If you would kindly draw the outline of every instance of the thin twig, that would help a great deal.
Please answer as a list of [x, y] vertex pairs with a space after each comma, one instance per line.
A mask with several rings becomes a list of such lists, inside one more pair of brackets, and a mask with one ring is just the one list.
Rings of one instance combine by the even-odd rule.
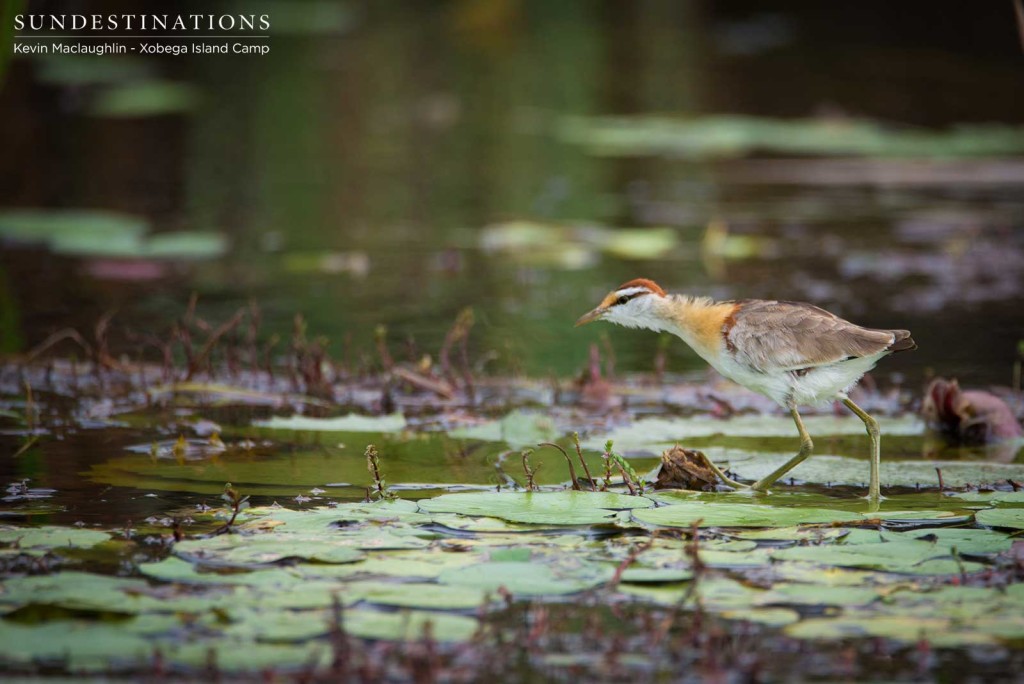
[[597, 486], [590, 472], [583, 455], [578, 432], [574, 432], [573, 435], [574, 445], [579, 459], [581, 463], [587, 478], [591, 486], [591, 491], [597, 491]]
[[566, 460], [572, 484], [572, 489], [579, 491], [582, 489], [578, 481], [572, 461], [566, 450], [557, 444], [549, 442], [542, 442], [537, 445], [541, 447], [551, 447], [556, 449], [562, 453]]
[[221, 337], [226, 334], [240, 324], [246, 313], [246, 308], [241, 308], [229, 319], [212, 332], [197, 355], [190, 362], [187, 375], [185, 380], [191, 380], [194, 374], [205, 360]]

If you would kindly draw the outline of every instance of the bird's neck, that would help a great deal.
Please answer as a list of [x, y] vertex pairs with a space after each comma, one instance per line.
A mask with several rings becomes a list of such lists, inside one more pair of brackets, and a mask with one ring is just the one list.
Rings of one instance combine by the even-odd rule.
[[687, 295], [670, 295], [663, 298], [657, 303], [659, 317], [663, 322], [660, 329], [671, 332], [681, 338], [701, 356], [709, 361], [718, 356], [723, 345], [723, 329], [727, 321], [736, 309], [736, 304], [731, 302], [716, 302], [706, 297], [695, 297]]

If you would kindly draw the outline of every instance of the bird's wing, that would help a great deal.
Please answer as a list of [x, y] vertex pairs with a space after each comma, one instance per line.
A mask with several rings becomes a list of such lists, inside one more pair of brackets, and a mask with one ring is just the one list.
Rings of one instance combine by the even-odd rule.
[[797, 302], [750, 300], [741, 302], [723, 329], [728, 350], [740, 361], [758, 370], [795, 370], [834, 363], [848, 358], [867, 356], [885, 351], [892, 345], [896, 337], [892, 331], [867, 329], [853, 324], [815, 306]]

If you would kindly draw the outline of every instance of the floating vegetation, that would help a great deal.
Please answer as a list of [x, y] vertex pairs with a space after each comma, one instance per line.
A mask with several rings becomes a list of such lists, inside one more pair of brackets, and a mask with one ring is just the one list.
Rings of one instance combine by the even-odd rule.
[[559, 139], [585, 147], [594, 154], [606, 156], [670, 156], [691, 159], [733, 158], [759, 153], [798, 155], [844, 155], [880, 158], [949, 158], [1003, 156], [1024, 152], [1024, 129], [1005, 125], [963, 125], [947, 131], [937, 131], [891, 126], [869, 120], [843, 119], [773, 119], [764, 117], [719, 115], [682, 119], [648, 116], [624, 117], [567, 117], [561, 121], [558, 131]]
[[[203, 666], [189, 642], [199, 638], [223, 671], [240, 672], [307, 666], [327, 670], [336, 638], [461, 644], [486, 649], [516, 637], [517, 605], [540, 611], [546, 600], [569, 596], [593, 609], [608, 600], [664, 623], [669, 631], [685, 630], [694, 611], [784, 629], [785, 639], [836, 640], [875, 635], [912, 647], [926, 641], [936, 648], [1010, 644], [1024, 635], [1024, 595], [1006, 563], [1013, 538], [1005, 532], [971, 526], [900, 531], [885, 529], [886, 513], [809, 508], [783, 494], [766, 503], [677, 503], [663, 506], [655, 499], [607, 492], [555, 491], [533, 493], [453, 493], [417, 502], [346, 503], [300, 511], [271, 507], [240, 509], [232, 495], [225, 510], [239, 518], [228, 534], [197, 537], [169, 544], [170, 556], [138, 565], [135, 577], [113, 577], [70, 568], [51, 575], [7, 577], [0, 598], [0, 660], [6, 668], [26, 669], [45, 664], [74, 673], [148, 669], [156, 651], [166, 665], [186, 671]], [[107, 544], [108, 532], [52, 527], [0, 528], [1, 559], [26, 548], [41, 553]], [[976, 513], [1014, 513], [1019, 527], [1024, 508], [1005, 504]], [[492, 517], [517, 523], [515, 529], [479, 524]], [[255, 661], [233, 657], [234, 649], [261, 653]], [[636, 523], [648, 529], [642, 546], [634, 541]], [[966, 504], [961, 497], [947, 496], [953, 511]], [[897, 494], [885, 503], [897, 510], [905, 504]], [[454, 532], [453, 518], [471, 523]]]
[[43, 244], [57, 254], [82, 257], [104, 257], [121, 259], [180, 260], [213, 258], [223, 255], [227, 249], [227, 240], [222, 234], [211, 232], [181, 231], [148, 236], [148, 222], [136, 216], [97, 210], [45, 210], [23, 209], [0, 212], [0, 239], [29, 244]]
[[[288, 674], [331, 677], [383, 662], [397, 680], [426, 652], [439, 672], [483, 675], [499, 663], [537, 677], [608, 673], [608, 662], [586, 654], [619, 652], [614, 669], [621, 677], [673, 672], [705, 662], [710, 631], [774, 671], [780, 653], [797, 653], [806, 641], [839, 666], [849, 645], [881, 637], [914, 675], [945, 662], [939, 657], [920, 665], [920, 649], [990, 648], [987, 668], [1011, 662], [1022, 631], [1018, 532], [1024, 525], [1020, 464], [970, 460], [922, 461], [923, 421], [907, 412], [882, 419], [889, 443], [900, 448], [882, 463], [886, 498], [874, 505], [853, 495], [866, 472], [859, 422], [821, 413], [806, 420], [836, 454], [811, 457], [769, 495], [725, 491], [703, 478], [695, 443], [742, 479], [773, 467], [793, 440], [784, 415], [720, 412], [721, 400], [684, 416], [667, 416], [661, 387], [608, 379], [604, 391], [629, 396], [634, 410], [588, 412], [581, 396], [541, 403], [536, 383], [478, 376], [466, 356], [472, 314], [460, 313], [434, 363], [396, 361], [385, 328], [378, 331], [373, 366], [352, 367], [330, 357], [299, 316], [287, 345], [259, 340], [260, 309], [250, 305], [217, 322], [202, 319], [195, 298], [165, 336], [146, 340], [158, 363], [114, 357], [110, 316], [88, 331], [63, 330], [0, 375], [7, 402], [2, 420], [18, 443], [33, 441], [14, 461], [26, 468], [62, 447], [60, 435], [97, 450], [82, 470], [106, 525], [61, 507], [63, 479], [46, 472], [9, 483], [0, 531], [0, 668], [7, 672], [140, 676], [156, 670], [186, 677]], [[47, 360], [60, 345], [72, 345], [87, 361]], [[681, 382], [673, 391], [696, 395], [698, 387]]]

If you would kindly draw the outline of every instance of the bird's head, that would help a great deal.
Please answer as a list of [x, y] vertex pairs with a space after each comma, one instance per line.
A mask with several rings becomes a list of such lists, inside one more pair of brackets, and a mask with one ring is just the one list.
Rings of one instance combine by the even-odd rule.
[[629, 327], [653, 328], [657, 326], [658, 312], [655, 305], [666, 296], [665, 291], [653, 281], [646, 279], [635, 279], [625, 283], [608, 294], [597, 307], [580, 317], [575, 323], [576, 327], [598, 320], [603, 320]]

